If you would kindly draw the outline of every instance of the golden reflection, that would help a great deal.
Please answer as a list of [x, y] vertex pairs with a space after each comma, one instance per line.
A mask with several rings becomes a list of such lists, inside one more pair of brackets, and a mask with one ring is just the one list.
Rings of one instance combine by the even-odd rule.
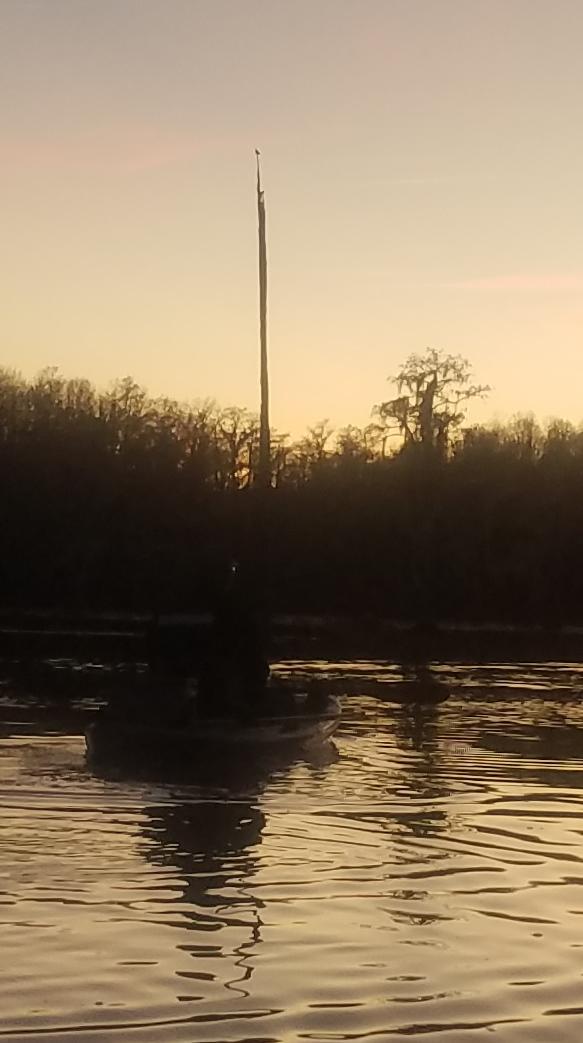
[[[288, 773], [298, 762], [293, 750], [271, 751], [251, 764], [235, 760], [229, 762], [203, 761], [194, 768], [173, 771], [174, 780], [188, 780], [192, 795], [172, 795], [172, 801], [144, 806], [145, 822], [141, 828], [142, 851], [150, 865], [171, 871], [174, 901], [179, 901], [186, 928], [203, 938], [192, 945], [181, 943], [176, 947], [194, 958], [198, 965], [215, 966], [216, 958], [228, 960], [232, 968], [231, 976], [220, 975], [222, 987], [244, 998], [250, 997], [249, 984], [255, 968], [255, 959], [262, 937], [264, 903], [254, 891], [253, 881], [257, 873], [267, 818], [262, 806], [264, 794], [274, 777], [281, 786]], [[322, 776], [327, 764], [333, 763], [338, 755], [333, 742], [317, 744], [298, 758], [300, 763], [308, 764]], [[215, 980], [219, 976], [212, 970], [198, 970], [176, 970], [182, 980]], [[214, 944], [208, 940], [215, 934], [223, 940], [225, 927], [229, 938], [241, 935], [242, 939], [229, 947]], [[182, 1001], [197, 998], [181, 994], [177, 998]], [[141, 777], [152, 774], [144, 767]]]
[[105, 775], [88, 769], [78, 739], [21, 731], [2, 742], [1, 914], [5, 957], [3, 1032], [37, 1034], [59, 1031], [87, 1041], [100, 1032], [123, 1038], [138, 1025], [161, 1041], [182, 1037], [249, 1039], [249, 1019], [258, 1018], [260, 1038], [340, 1038], [416, 1036], [438, 1031], [448, 1038], [523, 1019], [520, 1036], [505, 1024], [503, 1039], [576, 1039], [580, 981], [574, 950], [580, 950], [581, 898], [581, 729], [583, 709], [576, 700], [470, 698], [401, 702], [355, 696], [345, 700], [337, 761], [317, 767], [289, 755], [246, 766], [215, 763], [186, 772], [118, 767]]
[[[223, 980], [223, 986], [247, 998], [250, 992], [243, 986], [252, 976], [255, 950], [261, 939], [261, 916], [262, 902], [253, 894], [252, 883], [266, 819], [265, 815], [257, 806], [256, 799], [206, 799], [201, 795], [201, 799], [146, 807], [147, 824], [142, 829], [147, 860], [153, 865], [171, 868], [176, 871], [172, 876], [175, 898], [184, 905], [183, 914], [192, 930], [212, 933], [224, 927], [243, 928], [245, 939], [226, 954], [221, 947], [220, 956], [228, 956], [238, 973], [228, 980]], [[193, 972], [176, 972], [180, 977], [193, 976]], [[200, 946], [192, 954], [195, 958], [200, 955]]]

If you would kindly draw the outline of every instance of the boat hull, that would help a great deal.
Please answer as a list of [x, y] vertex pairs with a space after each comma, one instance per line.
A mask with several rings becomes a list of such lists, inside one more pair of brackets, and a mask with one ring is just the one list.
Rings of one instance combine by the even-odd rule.
[[92, 722], [85, 731], [88, 756], [97, 758], [119, 754], [146, 753], [184, 757], [207, 755], [222, 750], [251, 750], [326, 741], [335, 731], [340, 721], [340, 708], [336, 699], [331, 698], [326, 707], [317, 713], [300, 713], [257, 717], [244, 720], [229, 718], [197, 719], [181, 727], [161, 727], [155, 723], [136, 723], [105, 715]]

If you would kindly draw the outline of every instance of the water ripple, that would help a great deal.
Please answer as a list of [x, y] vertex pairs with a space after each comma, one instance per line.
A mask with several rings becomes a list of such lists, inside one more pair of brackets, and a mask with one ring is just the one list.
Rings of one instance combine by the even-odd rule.
[[427, 704], [403, 702], [399, 669], [386, 664], [303, 664], [300, 674], [347, 693], [335, 757], [289, 755], [266, 765], [250, 764], [226, 778], [162, 778], [116, 770], [97, 775], [85, 762], [82, 741], [70, 718], [62, 729], [30, 707], [15, 720], [9, 707], [0, 729], [0, 926], [2, 941], [0, 1036], [3, 1040], [33, 1038], [94, 1043], [131, 1036], [138, 1043], [278, 1043], [287, 1039], [346, 1040], [440, 1035], [455, 1043], [496, 1031], [507, 1043], [577, 1042], [583, 1031], [580, 954], [583, 905], [583, 710], [577, 694], [583, 678], [576, 664], [465, 669], [445, 664], [438, 673], [454, 689], [450, 699]]

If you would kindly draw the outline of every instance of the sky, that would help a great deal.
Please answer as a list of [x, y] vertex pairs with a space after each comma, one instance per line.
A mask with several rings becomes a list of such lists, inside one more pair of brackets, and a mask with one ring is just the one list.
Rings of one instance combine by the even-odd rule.
[[324, 417], [336, 425], [367, 422], [373, 405], [391, 396], [387, 378], [409, 354], [430, 346], [469, 358], [477, 380], [492, 385], [490, 398], [472, 411], [476, 421], [525, 412], [583, 420], [583, 4], [578, 0], [0, 0], [0, 197], [2, 206], [0, 364], [30, 376], [44, 366], [57, 365], [66, 376], [86, 376], [100, 386], [129, 373], [153, 394], [188, 400], [207, 398], [257, 409], [259, 351], [254, 148], [261, 148], [267, 215], [272, 425], [291, 434]]

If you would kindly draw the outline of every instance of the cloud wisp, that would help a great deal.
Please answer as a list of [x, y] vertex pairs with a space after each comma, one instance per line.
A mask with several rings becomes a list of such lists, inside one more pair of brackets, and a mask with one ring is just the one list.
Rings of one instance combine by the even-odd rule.
[[217, 140], [204, 140], [188, 132], [147, 125], [113, 126], [64, 135], [46, 136], [24, 136], [0, 137], [0, 163], [5, 170], [30, 171], [44, 170], [95, 171], [103, 173], [128, 173], [184, 163], [220, 144]]
[[537, 292], [548, 293], [583, 292], [583, 271], [566, 273], [525, 273], [472, 278], [440, 284], [442, 288], [452, 290], [486, 292]]

